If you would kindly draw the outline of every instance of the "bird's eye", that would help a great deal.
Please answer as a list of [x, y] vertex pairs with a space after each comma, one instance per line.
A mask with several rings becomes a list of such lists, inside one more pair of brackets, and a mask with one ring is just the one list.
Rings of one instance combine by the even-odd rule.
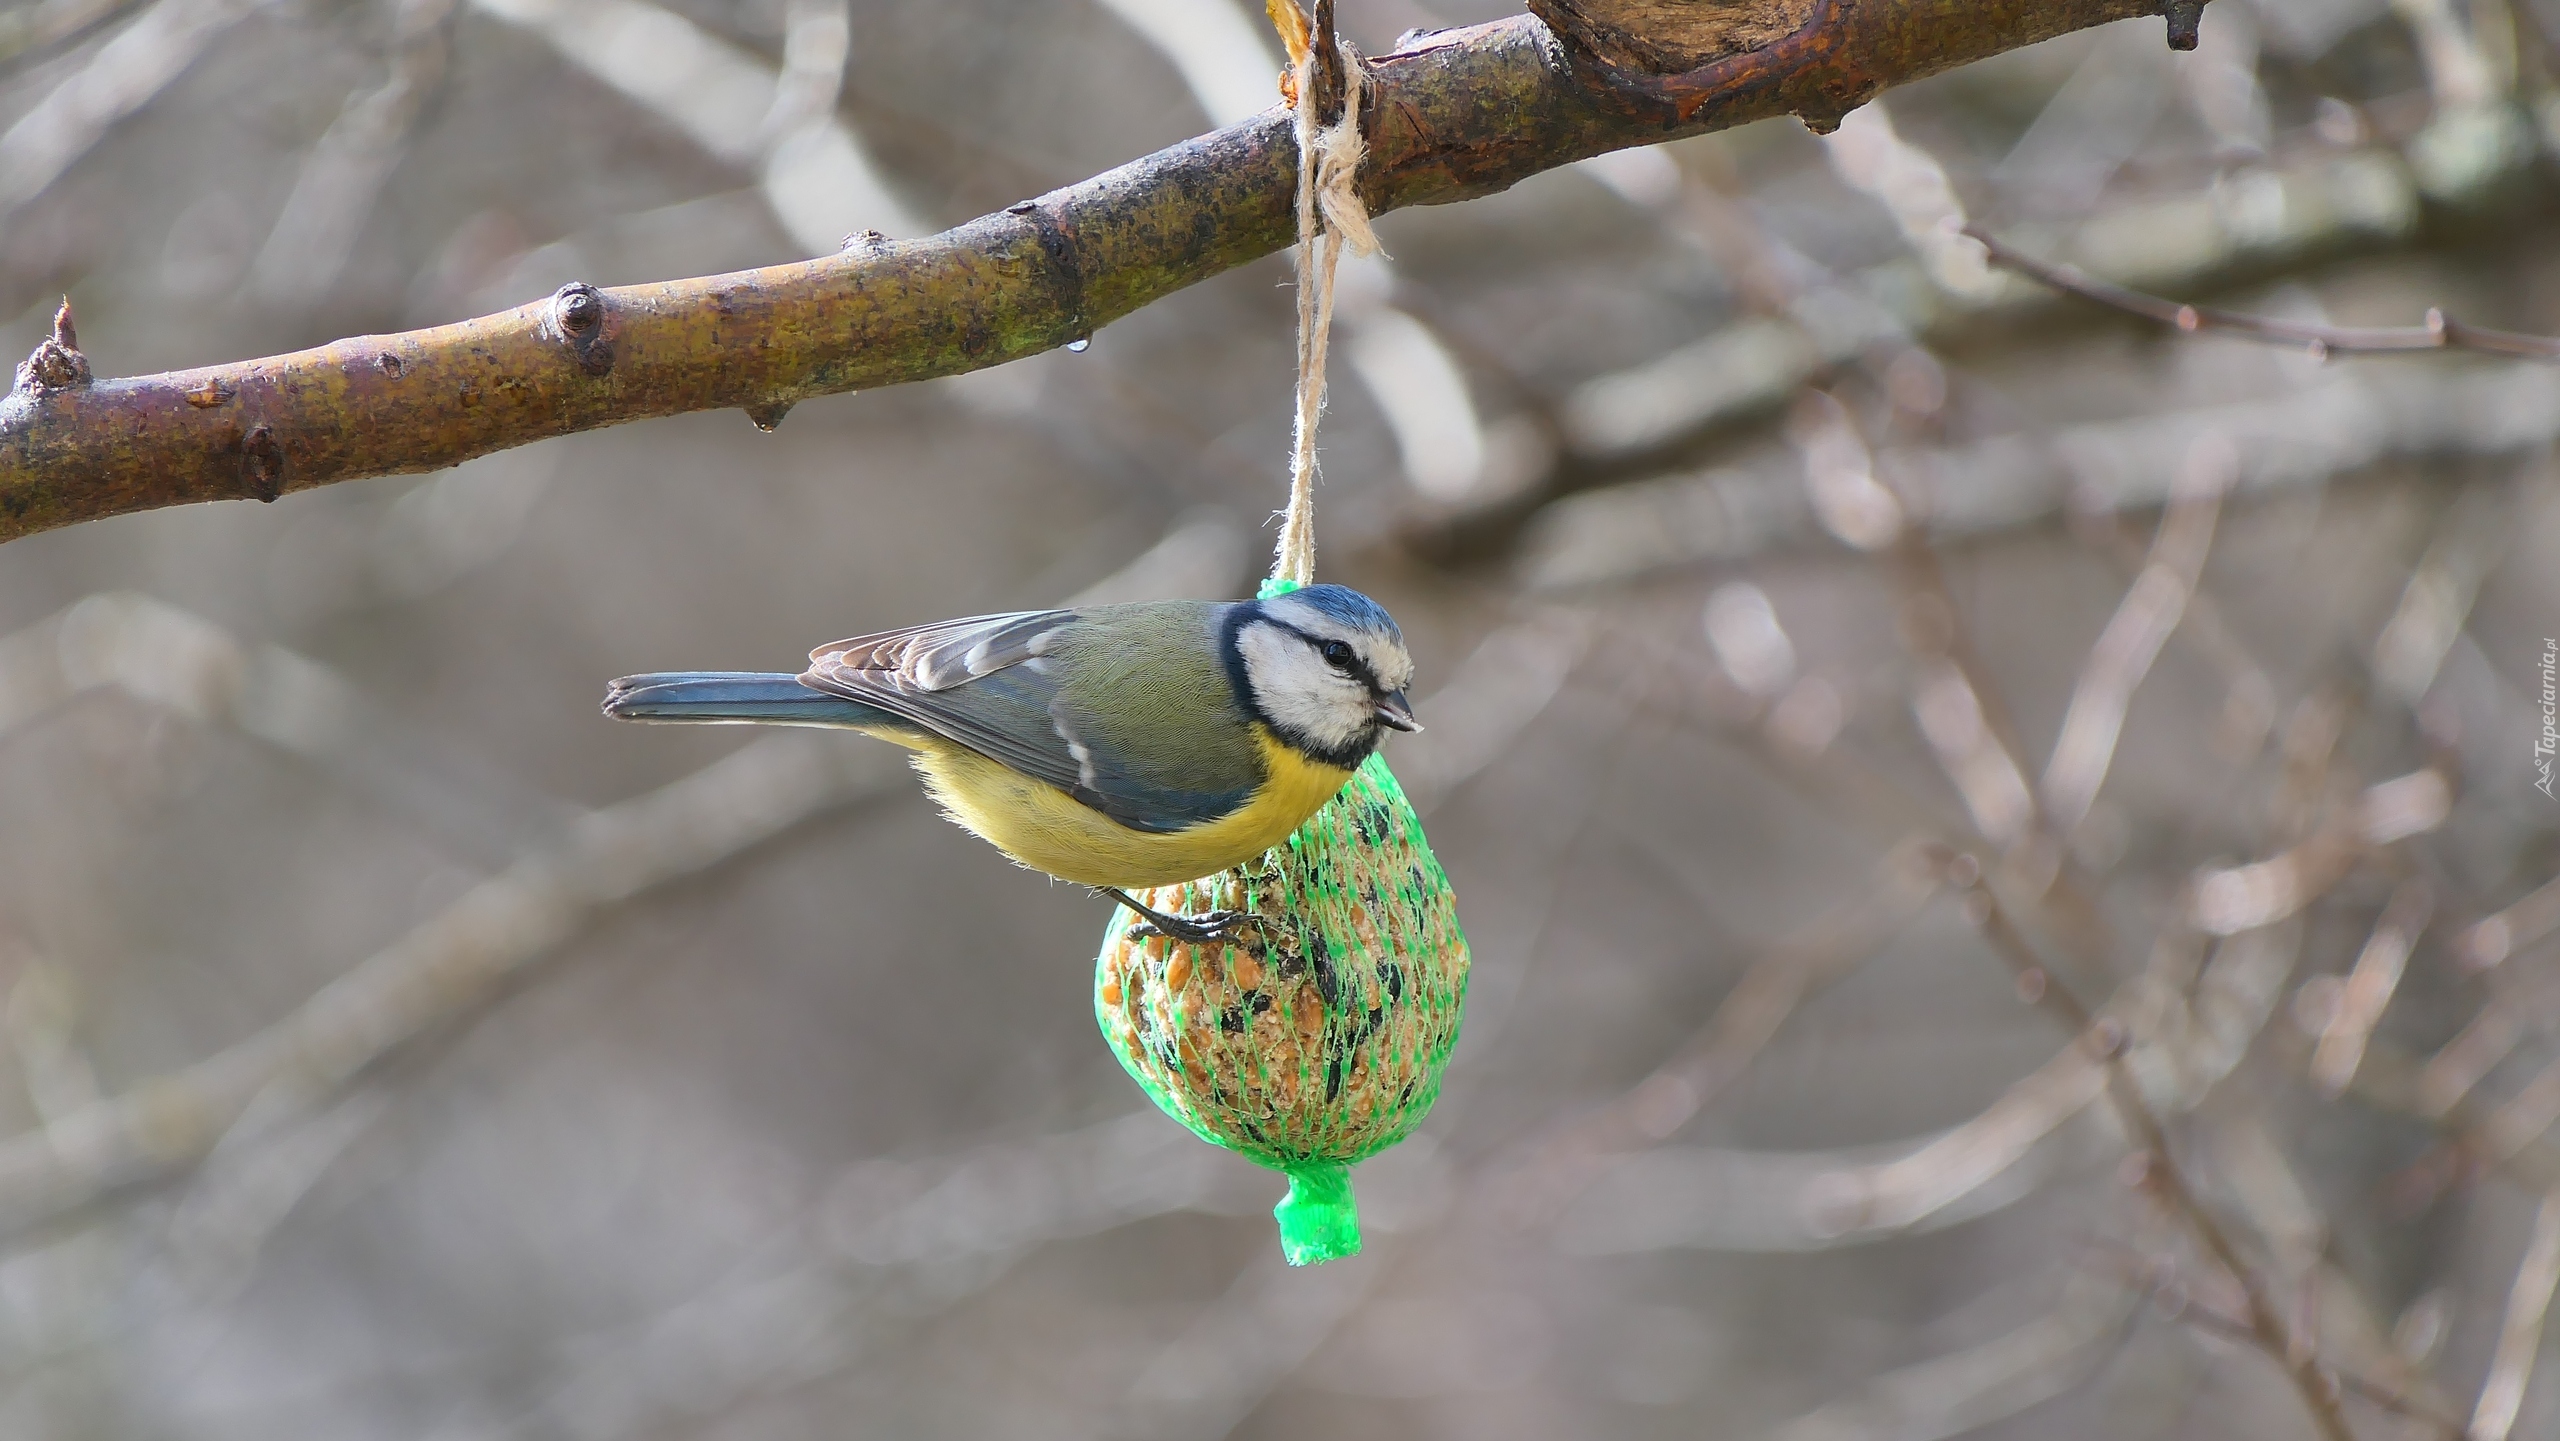
[[1328, 640], [1320, 648], [1320, 654], [1331, 666], [1346, 673], [1352, 668], [1355, 658], [1354, 650], [1348, 643], [1338, 640]]

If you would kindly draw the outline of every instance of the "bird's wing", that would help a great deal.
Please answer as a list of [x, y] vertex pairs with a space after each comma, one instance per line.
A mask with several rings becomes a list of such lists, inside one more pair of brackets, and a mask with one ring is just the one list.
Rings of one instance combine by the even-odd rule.
[[876, 683], [907, 691], [930, 692], [948, 689], [1042, 655], [1054, 634], [1077, 619], [1076, 613], [1066, 609], [969, 617], [856, 637], [823, 645], [810, 653], [812, 675], [826, 670], [864, 672]]
[[[1155, 833], [1179, 831], [1226, 815], [1247, 801], [1261, 778], [1258, 770], [1225, 765], [1203, 770], [1100, 741], [1086, 708], [1063, 694], [1064, 678], [1053, 666], [1052, 650], [1075, 646], [1088, 654], [1110, 647], [1076, 611], [1047, 611], [976, 617], [856, 638], [817, 648], [800, 682], [815, 689], [878, 706], [1033, 779], [1055, 786], [1125, 826]], [[1205, 726], [1223, 716], [1165, 717], [1177, 734], [1186, 719]], [[1147, 700], [1161, 707], [1168, 697], [1151, 687]]]

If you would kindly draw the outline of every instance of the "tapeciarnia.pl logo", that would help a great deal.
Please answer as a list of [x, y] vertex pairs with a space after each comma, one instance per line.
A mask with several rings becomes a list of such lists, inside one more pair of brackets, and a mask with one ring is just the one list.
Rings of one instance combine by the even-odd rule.
[[2535, 764], [2538, 775], [2536, 786], [2548, 799], [2554, 797], [2554, 751], [2560, 751], [2560, 641], [2547, 637], [2538, 664], [2541, 682], [2539, 699], [2540, 729], [2534, 746]]

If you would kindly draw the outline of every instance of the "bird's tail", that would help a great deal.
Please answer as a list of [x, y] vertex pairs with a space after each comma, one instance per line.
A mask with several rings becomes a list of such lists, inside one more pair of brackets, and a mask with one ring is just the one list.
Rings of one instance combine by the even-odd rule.
[[876, 707], [812, 690], [787, 673], [717, 672], [672, 672], [629, 676], [612, 681], [602, 707], [606, 715], [625, 720], [667, 723], [749, 723], [858, 728], [903, 728], [906, 723]]

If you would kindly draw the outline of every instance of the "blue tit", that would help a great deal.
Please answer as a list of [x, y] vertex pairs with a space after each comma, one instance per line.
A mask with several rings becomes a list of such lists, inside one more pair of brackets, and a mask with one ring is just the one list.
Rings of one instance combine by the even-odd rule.
[[644, 722], [784, 724], [852, 729], [903, 745], [949, 817], [1023, 865], [1113, 896], [1182, 940], [1218, 939], [1233, 917], [1167, 918], [1131, 900], [1125, 891], [1191, 880], [1231, 868], [1278, 844], [1339, 791], [1388, 730], [1419, 731], [1405, 692], [1415, 670], [1395, 621], [1371, 598], [1340, 585], [1315, 585], [1269, 599], [1237, 602], [1170, 601], [982, 616], [862, 636], [818, 647], [803, 673], [672, 672], [616, 679], [602, 706], [609, 716]]

